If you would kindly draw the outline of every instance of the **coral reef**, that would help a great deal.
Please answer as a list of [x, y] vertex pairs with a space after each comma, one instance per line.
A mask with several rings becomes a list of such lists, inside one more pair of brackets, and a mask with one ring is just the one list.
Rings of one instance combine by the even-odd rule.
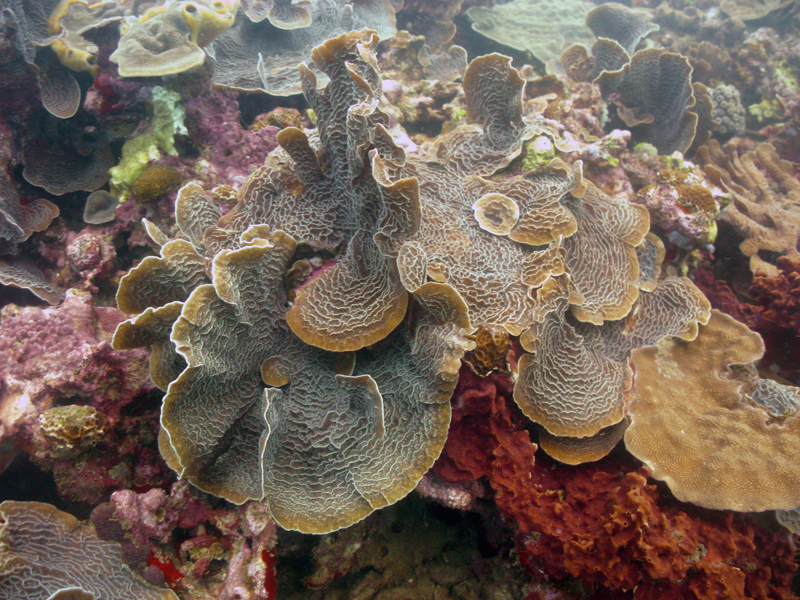
[[800, 44], [797, 4], [778, 0], [638, 0], [628, 3], [467, 0], [185, 0], [167, 3], [0, 0], [0, 395], [0, 597], [177, 598], [184, 600], [386, 600], [415, 597], [476, 599], [796, 599], [800, 388], [798, 206]]
[[[0, 315], [0, 348], [6, 359], [0, 369], [0, 411], [2, 426], [0, 438], [5, 453], [10, 448], [27, 451], [41, 467], [54, 473], [58, 487], [64, 497], [93, 502], [103, 499], [111, 490], [156, 483], [164, 479], [166, 471], [157, 458], [153, 415], [134, 418], [124, 415], [125, 406], [153, 391], [147, 372], [147, 355], [143, 350], [115, 351], [109, 346], [113, 330], [125, 316], [115, 309], [94, 306], [89, 292], [69, 291], [63, 305], [44, 310], [6, 305]], [[71, 432], [80, 432], [81, 438], [70, 443]]]
[[[795, 490], [799, 417], [781, 410], [776, 414], [768, 401], [759, 399], [762, 395], [793, 394], [797, 389], [756, 378], [747, 366], [761, 358], [764, 348], [762, 338], [729, 316], [715, 312], [694, 343], [687, 344], [678, 340], [666, 341], [657, 346], [635, 350], [631, 358], [636, 374], [634, 398], [629, 410], [631, 424], [624, 435], [627, 449], [650, 468], [654, 477], [664, 480], [678, 499], [711, 508], [753, 512], [774, 509], [791, 509], [800, 505], [800, 495]], [[673, 450], [677, 444], [683, 450], [678, 457]]]
[[722, 219], [734, 227], [744, 240], [740, 245], [741, 252], [750, 259], [750, 267], [753, 273], [762, 271], [769, 276], [777, 276], [777, 267], [760, 256], [758, 252], [769, 251], [793, 260], [800, 259], [798, 248], [798, 202], [800, 198], [800, 182], [793, 175], [792, 166], [778, 156], [773, 146], [763, 143], [757, 145], [755, 150], [739, 155], [734, 146], [727, 144], [722, 148], [714, 139], [698, 151], [698, 157], [710, 179], [731, 195], [731, 202], [722, 214]]
[[566, 43], [573, 44], [591, 41], [591, 31], [584, 23], [583, 15], [587, 14], [593, 7], [591, 3], [580, 0], [575, 0], [557, 5], [538, 0], [512, 0], [514, 1], [492, 7], [474, 6], [467, 10], [467, 14], [473, 22], [472, 26], [475, 31], [505, 46], [522, 51], [529, 51], [541, 62], [545, 64], [559, 57]]

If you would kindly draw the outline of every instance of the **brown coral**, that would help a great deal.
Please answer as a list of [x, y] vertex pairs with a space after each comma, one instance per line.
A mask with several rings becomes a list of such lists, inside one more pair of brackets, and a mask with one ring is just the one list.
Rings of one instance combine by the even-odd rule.
[[600, 74], [596, 81], [600, 86], [603, 97], [617, 105], [617, 114], [630, 127], [636, 141], [651, 143], [663, 154], [670, 154], [675, 151], [686, 152], [693, 141], [697, 124], [697, 115], [689, 110], [695, 103], [690, 77], [692, 69], [686, 57], [660, 49], [653, 48], [638, 51], [620, 71], [607, 71]]
[[28, 259], [16, 256], [18, 245], [28, 239], [32, 233], [45, 230], [59, 214], [59, 208], [45, 199], [37, 199], [23, 206], [15, 186], [8, 174], [5, 166], [0, 166], [0, 284], [28, 289], [42, 299], [52, 304], [58, 304], [63, 298], [63, 293], [52, 285], [36, 265]]
[[[357, 2], [350, 0], [317, 0], [301, 7], [297, 2], [277, 2], [273, 4], [282, 7], [302, 8], [307, 11], [311, 21], [308, 27], [289, 29], [280, 29], [265, 21], [257, 23], [245, 18], [237, 18], [232, 27], [214, 42], [214, 84], [240, 90], [263, 90], [272, 95], [285, 96], [303, 92], [298, 66], [308, 58], [314, 48], [327, 40], [338, 36], [344, 31], [368, 28], [376, 31], [381, 39], [387, 39], [396, 33], [395, 7], [387, 0], [365, 0]], [[327, 77], [311, 62], [308, 66], [318, 78], [321, 86], [327, 82]], [[263, 4], [255, 1], [251, 6]]]
[[205, 59], [205, 54], [202, 48], [210, 43], [233, 24], [239, 1], [209, 3], [205, 0], [188, 0], [152, 7], [139, 17], [127, 16], [122, 24], [122, 35], [117, 48], [109, 59], [119, 65], [119, 74], [124, 77], [154, 77], [180, 73], [202, 65]]
[[[402, 151], [391, 142], [376, 110], [379, 79], [372, 52], [378, 39], [370, 32], [351, 32], [316, 48], [313, 59], [332, 79], [327, 90], [317, 91], [309, 71], [304, 70], [308, 95], [320, 119], [319, 139], [292, 128], [282, 131], [279, 150], [245, 183], [238, 206], [223, 218], [200, 186], [190, 183], [179, 192], [175, 221], [188, 239], [164, 242], [161, 257], [147, 258], [123, 280], [117, 300], [122, 308], [139, 316], [119, 326], [114, 340], [117, 347], [155, 342], [159, 357], [153, 374], [170, 385], [163, 405], [160, 447], [169, 465], [202, 489], [240, 503], [249, 498], [264, 499], [278, 522], [286, 527], [311, 532], [331, 531], [348, 525], [408, 493], [440, 452], [449, 420], [448, 400], [463, 353], [475, 345], [461, 334], [471, 330], [466, 305], [452, 286], [421, 281], [404, 323], [387, 323], [376, 310], [382, 305], [370, 280], [382, 284], [387, 276], [399, 278], [395, 263], [380, 254], [372, 236], [387, 244], [414, 228], [416, 186], [408, 179], [378, 187], [364, 168], [370, 136], [376, 148], [370, 154], [374, 171], [386, 176], [402, 160]], [[307, 345], [290, 331], [310, 299], [320, 302], [319, 310], [340, 309], [346, 320], [322, 324], [346, 332], [340, 338], [349, 344], [350, 327], [374, 326], [370, 350], [339, 355]], [[297, 243], [293, 237], [268, 225], [281, 222], [311, 247], [334, 250], [344, 237], [349, 242], [337, 262], [298, 290], [287, 316], [284, 278]], [[164, 336], [171, 326], [171, 338], [187, 367], [170, 383], [175, 369], [164, 368], [163, 359], [170, 351]], [[211, 260], [212, 285], [201, 285], [206, 272], [204, 254]], [[298, 261], [286, 278], [308, 271], [308, 262]], [[409, 293], [396, 281], [404, 304], [398, 318], [404, 319]], [[283, 193], [294, 196], [294, 211], [285, 212]], [[324, 147], [325, 162], [321, 163], [311, 143]], [[360, 298], [368, 298], [361, 313], [353, 310]], [[364, 338], [356, 338], [354, 348], [365, 346]]]
[[739, 156], [733, 143], [721, 147], [716, 140], [712, 140], [698, 151], [698, 160], [702, 163], [709, 178], [731, 195], [731, 202], [722, 215], [722, 219], [731, 225], [745, 239], [740, 245], [741, 250], [750, 260], [750, 268], [753, 273], [760, 271], [771, 277], [778, 276], [778, 269], [759, 255], [759, 251], [775, 252], [794, 261], [799, 260], [800, 227], [800, 182], [794, 177], [792, 165], [780, 159], [772, 145], [764, 143], [757, 144], [755, 150]]
[[761, 357], [765, 349], [760, 336], [726, 315], [712, 310], [712, 317], [693, 342], [669, 339], [656, 346], [634, 350], [632, 361], [636, 374], [635, 386], [636, 398], [629, 408], [631, 423], [625, 435], [627, 449], [647, 464], [656, 478], [664, 480], [678, 499], [710, 508], [744, 511], [759, 511], [771, 509], [793, 509], [800, 504], [800, 492], [796, 484], [800, 475], [800, 416], [794, 413], [776, 415], [768, 408], [776, 398], [794, 391], [776, 383], [765, 384], [755, 377], [750, 365]]
[[161, 196], [167, 192], [177, 187], [181, 182], [181, 175], [175, 168], [165, 165], [158, 164], [149, 166], [140, 173], [132, 184], [131, 191], [135, 199], [140, 202], [145, 202], [153, 200]]
[[122, 560], [119, 544], [99, 540], [92, 525], [83, 524], [69, 514], [43, 503], [5, 501], [0, 507], [0, 597], [18, 600], [46, 600], [52, 598], [135, 598], [143, 600], [177, 600], [172, 591], [151, 585], [132, 572]]
[[627, 357], [632, 349], [652, 344], [669, 335], [691, 340], [697, 333], [697, 323], [708, 321], [710, 305], [700, 291], [686, 278], [667, 278], [651, 292], [642, 291], [636, 304], [625, 319], [605, 323], [601, 326], [571, 322], [565, 313], [569, 295], [563, 283], [552, 279], [540, 289], [538, 296], [537, 317], [532, 327], [521, 336], [520, 341], [527, 353], [519, 359], [519, 377], [513, 395], [525, 415], [544, 426], [551, 435], [563, 437], [593, 437], [603, 429], [621, 422], [624, 412], [624, 393], [631, 385], [631, 374], [627, 365]]
[[265, 226], [255, 226], [242, 234], [241, 249], [221, 251], [214, 259], [213, 284], [197, 288], [186, 302], [171, 336], [189, 366], [169, 388], [162, 412], [162, 451], [172, 467], [202, 489], [239, 503], [249, 498], [265, 499], [275, 519], [285, 528], [320, 533], [345, 527], [408, 493], [436, 458], [444, 442], [449, 420], [449, 399], [462, 353], [471, 346], [458, 332], [467, 325], [466, 309], [448, 285], [428, 284], [418, 292], [416, 316], [412, 324], [355, 362], [306, 345], [290, 333], [284, 319], [283, 273], [296, 245], [293, 239], [279, 231], [264, 239]]
[[651, 33], [659, 30], [659, 26], [651, 22], [650, 15], [646, 12], [633, 10], [623, 5], [614, 2], [610, 2], [596, 7], [588, 13], [585, 20], [586, 24], [597, 38], [604, 38], [616, 41], [625, 49], [628, 54], [632, 54], [641, 39]]

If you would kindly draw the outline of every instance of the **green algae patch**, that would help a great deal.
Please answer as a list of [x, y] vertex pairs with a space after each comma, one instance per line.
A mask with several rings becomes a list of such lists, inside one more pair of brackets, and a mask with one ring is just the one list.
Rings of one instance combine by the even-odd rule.
[[124, 143], [122, 150], [122, 157], [118, 165], [110, 169], [110, 184], [112, 192], [118, 195], [121, 203], [128, 199], [132, 185], [149, 164], [162, 156], [162, 154], [177, 155], [174, 145], [175, 135], [188, 133], [184, 123], [185, 113], [178, 93], [156, 86], [152, 93], [153, 116], [149, 125], [142, 133]]

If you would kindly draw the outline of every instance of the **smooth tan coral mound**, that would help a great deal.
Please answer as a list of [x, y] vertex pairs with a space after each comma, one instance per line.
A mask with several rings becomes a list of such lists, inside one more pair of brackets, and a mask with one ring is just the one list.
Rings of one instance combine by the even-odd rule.
[[764, 346], [760, 336], [725, 314], [712, 310], [712, 317], [693, 342], [669, 338], [656, 346], [634, 350], [632, 363], [636, 373], [634, 401], [629, 408], [631, 423], [624, 437], [628, 450], [648, 466], [656, 478], [664, 480], [678, 499], [709, 508], [745, 511], [796, 508], [800, 503], [800, 417], [796, 412], [773, 414], [769, 399], [797, 397], [795, 389], [759, 380], [752, 366], [763, 354]]
[[177, 596], [170, 590], [153, 586], [132, 572], [123, 561], [119, 543], [99, 540], [92, 525], [79, 522], [75, 517], [44, 503], [7, 501], [0, 504], [0, 597], [11, 600], [48, 600], [57, 598], [100, 599], [176, 600]]

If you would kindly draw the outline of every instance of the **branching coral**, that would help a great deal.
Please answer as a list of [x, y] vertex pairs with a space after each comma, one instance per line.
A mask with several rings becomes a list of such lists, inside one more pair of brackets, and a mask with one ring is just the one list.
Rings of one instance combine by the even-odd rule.
[[763, 142], [752, 151], [739, 156], [733, 144], [721, 148], [715, 140], [711, 140], [708, 145], [698, 150], [698, 157], [710, 179], [730, 194], [732, 201], [722, 214], [722, 219], [731, 225], [745, 239], [739, 246], [744, 255], [750, 258], [750, 268], [753, 273], [760, 271], [771, 277], [778, 276], [778, 269], [759, 255], [760, 251], [774, 252], [793, 260], [800, 259], [798, 248], [800, 229], [800, 182], [794, 177], [792, 165], [778, 157], [774, 147]]

